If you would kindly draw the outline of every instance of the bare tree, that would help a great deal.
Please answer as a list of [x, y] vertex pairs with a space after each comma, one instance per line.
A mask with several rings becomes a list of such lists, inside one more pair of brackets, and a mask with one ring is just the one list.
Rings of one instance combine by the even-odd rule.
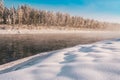
[[3, 1], [4, 0], [0, 0], [0, 23], [2, 23], [3, 19], [4, 6]]
[[18, 7], [18, 12], [17, 10], [18, 18], [18, 24], [21, 25], [22, 23], [23, 15], [23, 11], [21, 7]]
[[39, 25], [42, 26], [50, 27], [51, 26], [55, 26], [56, 28], [60, 27], [64, 28], [62, 27], [67, 28], [65, 27], [70, 28], [68, 27], [77, 28], [83, 28], [98, 29], [96, 28], [101, 29], [102, 27], [102, 29], [104, 28], [106, 24], [101, 22], [95, 21], [96, 20], [85, 19], [81, 17], [75, 16], [71, 16], [68, 14], [64, 14], [59, 12], [55, 13], [54, 13], [51, 11], [39, 10], [32, 8], [31, 7], [26, 5], [23, 5], [19, 6], [16, 10], [14, 6], [11, 6], [13, 7], [9, 9], [9, 8], [4, 7], [3, 0], [0, 0], [0, 23], [7, 24], [13, 24], [14, 27], [15, 24], [19, 24], [19, 27], [21, 27], [20, 25], [24, 24], [25, 25], [35, 25], [34, 27]]

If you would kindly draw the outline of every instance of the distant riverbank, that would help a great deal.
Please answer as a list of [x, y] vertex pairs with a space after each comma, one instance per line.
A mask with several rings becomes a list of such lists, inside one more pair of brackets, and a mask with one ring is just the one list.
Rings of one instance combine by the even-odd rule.
[[93, 32], [98, 33], [120, 33], [119, 31], [111, 31], [97, 30], [91, 30], [83, 29], [80, 30], [78, 29], [79, 30], [75, 29], [71, 30], [73, 29], [67, 30], [68, 29], [63, 30], [55, 29], [39, 29], [41, 30], [33, 29], [32, 30], [26, 29], [17, 29], [19, 30], [15, 29], [9, 29], [7, 30], [0, 30], [0, 34], [35, 34], [48, 33], [95, 33]]

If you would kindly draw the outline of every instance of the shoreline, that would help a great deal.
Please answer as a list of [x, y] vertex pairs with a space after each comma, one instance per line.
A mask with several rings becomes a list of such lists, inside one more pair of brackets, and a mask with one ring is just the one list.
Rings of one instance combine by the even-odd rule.
[[89, 33], [93, 32], [102, 33], [100, 32], [105, 33], [110, 33], [108, 32], [112, 33], [110, 32], [115, 33], [117, 33], [115, 32], [120, 33], [119, 31], [112, 31], [98, 30], [81, 30], [83, 29], [79, 30], [66, 30], [52, 29], [43, 29], [39, 30], [35, 29], [31, 30], [27, 29], [17, 29], [19, 30], [15, 29], [12, 30], [10, 29], [6, 30], [0, 30], [0, 34], [36, 34], [49, 33]]
[[[92, 74], [91, 76], [91, 73], [95, 73], [98, 78], [103, 80], [107, 78], [108, 80], [113, 78], [114, 79], [118, 79], [120, 78], [118, 74], [116, 74], [116, 71], [119, 71], [119, 60], [120, 54], [119, 56], [120, 46], [119, 48], [120, 39], [115, 39], [113, 40], [108, 40], [86, 45], [80, 45], [72, 47], [59, 50], [50, 52], [47, 52], [28, 57], [3, 65], [0, 66], [1, 70], [0, 71], [0, 78], [5, 80], [12, 79], [16, 79], [21, 80], [25, 79], [30, 80], [34, 80], [34, 78], [31, 78], [31, 74], [32, 76], [36, 76], [36, 79], [41, 79], [45, 80], [47, 78], [43, 76], [46, 75], [44, 74], [51, 75], [51, 74], [54, 76], [48, 76], [48, 79], [52, 80], [61, 79], [66, 79], [63, 75], [63, 77], [56, 76], [56, 74], [67, 75], [65, 74], [69, 75], [68, 78], [71, 79], [71, 75], [68, 74], [72, 74], [73, 78], [78, 79], [78, 78], [80, 79], [82, 75], [83, 77], [81, 78], [94, 80], [98, 79], [93, 77], [96, 75]], [[21, 73], [26, 75], [21, 77]], [[90, 71], [90, 73], [86, 73], [89, 71]], [[90, 49], [87, 51], [85, 50]], [[77, 77], [77, 78], [74, 77], [78, 76]], [[69, 73], [68, 71], [69, 68]], [[108, 75], [111, 74], [110, 76]], [[101, 66], [102, 64], [102, 68]], [[40, 76], [41, 74], [42, 76]], [[109, 46], [110, 45], [112, 46]], [[27, 75], [29, 76], [26, 76]]]

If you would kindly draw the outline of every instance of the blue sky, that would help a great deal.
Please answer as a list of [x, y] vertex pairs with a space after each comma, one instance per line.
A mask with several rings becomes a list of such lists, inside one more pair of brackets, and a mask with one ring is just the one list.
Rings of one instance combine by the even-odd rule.
[[13, 6], [11, 5], [17, 6], [23, 4], [27, 4], [35, 8], [41, 9], [44, 10], [55, 11], [59, 11], [64, 13], [68, 13], [72, 15], [79, 16], [81, 16], [85, 18], [91, 18], [102, 21], [106, 21], [116, 23], [120, 23], [120, 0], [6, 0], [4, 1], [6, 6], [9, 7]]

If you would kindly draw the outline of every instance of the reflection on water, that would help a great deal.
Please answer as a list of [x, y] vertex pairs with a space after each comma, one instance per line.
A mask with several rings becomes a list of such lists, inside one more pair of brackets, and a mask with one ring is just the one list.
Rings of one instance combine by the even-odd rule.
[[73, 33], [69, 34], [66, 33], [62, 34], [49, 34], [45, 33], [47, 34], [39, 34], [29, 35], [31, 34], [26, 35], [22, 35], [18, 34], [14, 35], [0, 35], [0, 64], [6, 63], [11, 61], [15, 60], [29, 56], [42, 52], [54, 50], [63, 48], [73, 46], [80, 44], [91, 43], [96, 41], [105, 39], [107, 37], [103, 38], [98, 38], [95, 36], [91, 36], [87, 34], [86, 35], [86, 36], [82, 34], [74, 34], [76, 33], [72, 34]]

